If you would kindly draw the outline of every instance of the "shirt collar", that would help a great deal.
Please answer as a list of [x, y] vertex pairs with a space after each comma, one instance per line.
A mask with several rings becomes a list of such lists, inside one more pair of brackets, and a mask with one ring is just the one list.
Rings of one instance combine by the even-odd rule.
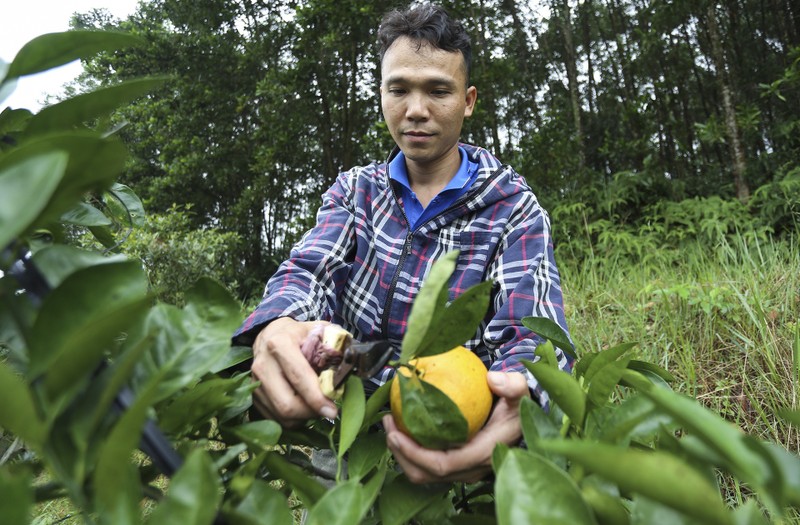
[[[463, 189], [471, 179], [472, 172], [477, 168], [477, 165], [469, 160], [467, 152], [460, 146], [458, 146], [460, 157], [460, 165], [455, 175], [443, 189], [442, 192], [457, 189]], [[410, 182], [408, 178], [404, 154], [400, 150], [395, 157], [390, 160], [388, 166], [389, 175], [391, 179], [401, 184], [405, 187], [411, 190]]]

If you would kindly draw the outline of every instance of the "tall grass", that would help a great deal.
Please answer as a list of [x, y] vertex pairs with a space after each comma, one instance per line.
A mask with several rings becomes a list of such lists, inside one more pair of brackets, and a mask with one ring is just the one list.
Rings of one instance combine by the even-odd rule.
[[676, 378], [675, 389], [697, 398], [706, 406], [757, 437], [778, 442], [793, 452], [800, 452], [800, 435], [778, 417], [779, 410], [798, 406], [798, 320], [800, 316], [800, 247], [792, 240], [780, 242], [736, 235], [710, 250], [697, 243], [685, 245], [678, 256], [643, 263], [640, 258], [593, 256], [583, 261], [560, 261], [568, 322], [579, 351], [597, 350], [623, 342], [638, 342], [640, 357], [666, 367]]

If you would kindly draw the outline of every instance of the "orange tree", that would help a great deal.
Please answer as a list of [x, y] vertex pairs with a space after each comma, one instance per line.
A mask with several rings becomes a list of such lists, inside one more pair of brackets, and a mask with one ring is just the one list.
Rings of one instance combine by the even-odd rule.
[[[241, 319], [240, 307], [222, 286], [203, 278], [187, 293], [182, 308], [154, 300], [140, 263], [116, 253], [128, 230], [142, 225], [143, 205], [130, 189], [115, 183], [127, 155], [113, 131], [102, 129], [103, 115], [160, 83], [161, 79], [140, 79], [77, 96], [34, 113], [7, 109], [0, 114], [0, 353], [0, 523], [29, 523], [36, 502], [68, 497], [85, 523], [291, 524], [294, 510], [306, 510], [308, 524], [400, 523], [759, 524], [780, 518], [800, 501], [800, 460], [779, 446], [749, 437], [693, 400], [671, 390], [667, 371], [631, 357], [632, 343], [597, 352], [579, 350], [573, 375], [557, 369], [554, 346], [573, 351], [566, 335], [547, 319], [526, 318], [521, 321], [547, 340], [525, 366], [550, 394], [554, 405], [547, 413], [529, 399], [520, 405], [524, 442], [513, 448], [498, 445], [493, 456], [494, 476], [475, 484], [413, 485], [394, 465], [377, 422], [386, 410], [388, 384], [367, 399], [359, 379], [348, 378], [339, 419], [313, 421], [299, 431], [248, 417], [253, 386], [247, 373], [231, 371], [247, 357], [247, 349], [230, 348], [229, 336]], [[451, 349], [472, 335], [486, 308], [489, 284], [481, 285], [448, 306], [443, 299], [454, 256], [438, 262], [416, 302], [398, 366]], [[44, 36], [29, 43], [10, 64], [0, 64], [0, 101], [18, 78], [96, 53], [138, 44], [134, 36], [119, 33], [76, 31]], [[417, 406], [404, 423], [412, 428], [431, 418], [460, 427], [464, 417], [443, 400], [428, 402], [403, 387], [403, 403]], [[741, 504], [723, 500], [716, 480], [721, 472], [753, 488], [753, 496]], [[334, 450], [339, 467], [326, 484], [310, 463], [307, 452], [317, 448]], [[107, 248], [99, 252], [76, 248], [68, 241], [88, 230]], [[796, 411], [780, 414], [794, 423], [800, 422]]]

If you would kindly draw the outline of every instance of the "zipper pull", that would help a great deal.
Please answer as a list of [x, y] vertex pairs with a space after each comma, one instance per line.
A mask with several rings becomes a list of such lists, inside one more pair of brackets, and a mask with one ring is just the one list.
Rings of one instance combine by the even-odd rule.
[[412, 252], [412, 246], [413, 234], [408, 234], [406, 241], [406, 254], [411, 256]]

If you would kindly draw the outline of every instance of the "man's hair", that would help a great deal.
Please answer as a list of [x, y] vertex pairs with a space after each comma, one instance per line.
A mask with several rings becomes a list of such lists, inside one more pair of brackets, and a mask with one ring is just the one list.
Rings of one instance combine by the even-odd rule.
[[385, 15], [378, 30], [379, 54], [382, 61], [387, 50], [397, 39], [404, 36], [418, 42], [421, 47], [426, 43], [436, 48], [449, 52], [461, 52], [465, 62], [467, 85], [469, 84], [472, 56], [470, 39], [461, 22], [450, 17], [443, 7], [427, 4], [408, 7], [405, 11], [393, 10]]

